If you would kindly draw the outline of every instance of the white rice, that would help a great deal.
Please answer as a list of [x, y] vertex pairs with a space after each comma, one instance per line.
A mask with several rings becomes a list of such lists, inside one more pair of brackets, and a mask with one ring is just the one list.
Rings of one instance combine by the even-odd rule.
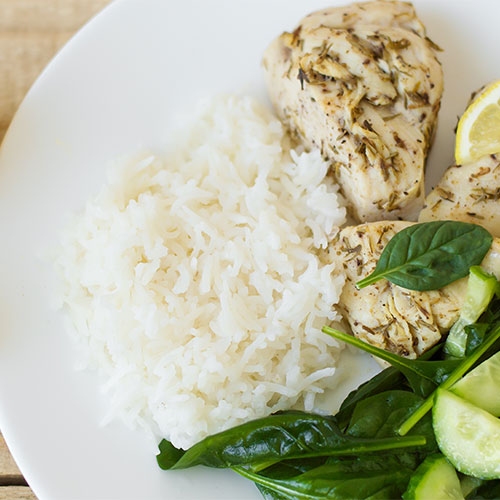
[[191, 445], [207, 435], [272, 412], [293, 407], [313, 409], [316, 395], [332, 384], [341, 346], [320, 331], [323, 325], [339, 318], [334, 308], [343, 287], [343, 275], [330, 264], [322, 262], [317, 251], [346, 219], [336, 187], [326, 175], [327, 166], [318, 152], [299, 154], [290, 150], [280, 122], [251, 98], [226, 97], [210, 102], [177, 142], [175, 150], [164, 158], [148, 155], [120, 164], [110, 172], [108, 183], [73, 221], [64, 236], [56, 265], [64, 283], [63, 299], [71, 320], [73, 332], [85, 350], [87, 367], [97, 368], [104, 378], [109, 401], [109, 418], [120, 417], [130, 425], [148, 428], [183, 448]]

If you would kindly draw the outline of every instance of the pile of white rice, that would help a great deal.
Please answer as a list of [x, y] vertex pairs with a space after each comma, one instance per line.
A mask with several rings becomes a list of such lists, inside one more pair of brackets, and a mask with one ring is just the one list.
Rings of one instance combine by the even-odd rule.
[[75, 336], [85, 349], [87, 365], [101, 372], [109, 398], [109, 418], [121, 417], [129, 424], [148, 428], [183, 448], [191, 445], [207, 435], [277, 410], [298, 407], [313, 410], [316, 395], [332, 382], [341, 347], [319, 329], [338, 317], [334, 309], [343, 286], [342, 273], [320, 259], [318, 249], [327, 245], [328, 238], [346, 219], [336, 187], [326, 175], [328, 167], [318, 152], [298, 154], [290, 150], [280, 122], [251, 98], [226, 97], [207, 104], [168, 157], [145, 156], [120, 164], [110, 172], [108, 183], [73, 221], [64, 236], [57, 264], [64, 286], [63, 298]]

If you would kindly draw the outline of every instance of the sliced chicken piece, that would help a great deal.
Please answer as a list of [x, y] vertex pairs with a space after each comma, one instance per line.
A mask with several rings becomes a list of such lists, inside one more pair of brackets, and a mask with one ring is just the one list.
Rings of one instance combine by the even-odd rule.
[[420, 222], [449, 219], [479, 224], [487, 229], [493, 236], [500, 237], [500, 156], [488, 155], [473, 163], [461, 165], [453, 165], [448, 168], [440, 182], [426, 198], [424, 208], [419, 217]]
[[375, 1], [373, 2], [355, 2], [339, 8], [327, 8], [319, 11], [313, 12], [305, 17], [301, 22], [302, 27], [307, 30], [322, 25], [328, 27], [356, 28], [359, 24], [386, 27], [392, 27], [403, 28], [416, 33], [421, 37], [425, 37], [425, 29], [423, 25], [417, 17], [413, 8], [410, 3], [406, 2], [393, 1]]
[[270, 96], [279, 116], [295, 137], [301, 140], [307, 149], [318, 147], [331, 162], [331, 169], [341, 187], [353, 216], [360, 221], [416, 217], [423, 203], [424, 190], [423, 179], [424, 163], [433, 135], [443, 87], [443, 78], [440, 64], [435, 55], [436, 47], [425, 35], [425, 30], [410, 3], [378, 1], [353, 4], [347, 7], [326, 9], [306, 16], [292, 33], [284, 33], [271, 43], [265, 53], [263, 62]]
[[[415, 358], [439, 342], [443, 333], [448, 330], [457, 319], [466, 293], [467, 278], [455, 282], [438, 291], [420, 292], [404, 289], [383, 279], [360, 290], [356, 290], [355, 283], [370, 274], [374, 269], [382, 251], [388, 242], [395, 234], [414, 223], [401, 221], [391, 222], [382, 221], [347, 227], [339, 232], [329, 249], [330, 259], [342, 265], [345, 271], [346, 281], [340, 300], [339, 307], [355, 336], [375, 346], [406, 357]], [[500, 240], [496, 238], [482, 265], [486, 270], [500, 276]]]

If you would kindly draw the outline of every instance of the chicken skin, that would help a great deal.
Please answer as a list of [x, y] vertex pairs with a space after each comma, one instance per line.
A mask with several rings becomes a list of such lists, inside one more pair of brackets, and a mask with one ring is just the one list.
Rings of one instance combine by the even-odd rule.
[[[344, 268], [346, 281], [339, 303], [340, 310], [349, 324], [355, 336], [375, 346], [405, 357], [415, 358], [439, 342], [443, 333], [448, 330], [457, 319], [466, 294], [467, 278], [461, 279], [439, 290], [423, 292], [408, 290], [395, 285], [384, 279], [359, 290], [355, 287], [355, 283], [373, 272], [380, 255], [388, 242], [395, 234], [414, 223], [402, 221], [389, 222], [383, 221], [347, 227], [341, 230], [329, 247], [329, 258]], [[486, 271], [500, 277], [500, 239], [495, 238], [491, 248], [481, 264]]]
[[500, 237], [500, 155], [487, 155], [472, 163], [461, 165], [453, 165], [448, 168], [440, 182], [426, 198], [424, 208], [419, 217], [419, 222], [450, 219], [478, 224], [486, 228], [493, 236]]
[[320, 148], [324, 156], [330, 160], [331, 170], [340, 186], [352, 215], [358, 221], [371, 221], [387, 219], [415, 219], [422, 206], [424, 194], [423, 176], [425, 159], [432, 140], [443, 87], [443, 75], [436, 53], [437, 47], [426, 37], [424, 28], [410, 3], [385, 1], [352, 4], [345, 7], [328, 9], [313, 13], [303, 19], [292, 33], [284, 33], [271, 43], [265, 53], [263, 62], [270, 97], [279, 116], [292, 134], [308, 148]]

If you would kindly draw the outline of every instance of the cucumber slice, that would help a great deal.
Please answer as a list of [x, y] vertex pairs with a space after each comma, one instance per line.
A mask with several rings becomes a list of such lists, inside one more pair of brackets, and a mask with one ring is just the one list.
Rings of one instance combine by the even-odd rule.
[[438, 389], [433, 409], [433, 426], [437, 442], [440, 449], [457, 470], [468, 475], [484, 479], [495, 479], [500, 478], [500, 420], [490, 414], [448, 391], [442, 389]]
[[500, 417], [500, 351], [478, 366], [455, 384], [450, 389], [453, 393], [465, 399], [471, 403], [488, 412], [497, 417]]
[[403, 500], [464, 500], [461, 487], [460, 481], [454, 468], [442, 454], [435, 454], [426, 458], [422, 464], [417, 469], [411, 478], [406, 491], [402, 496]]
[[459, 318], [450, 330], [444, 348], [446, 354], [455, 357], [464, 357], [467, 343], [467, 335], [465, 331], [465, 327], [475, 322], [485, 310], [493, 297], [498, 286], [498, 282], [495, 276], [487, 273], [479, 266], [471, 266], [468, 281], [466, 297], [461, 309]]

